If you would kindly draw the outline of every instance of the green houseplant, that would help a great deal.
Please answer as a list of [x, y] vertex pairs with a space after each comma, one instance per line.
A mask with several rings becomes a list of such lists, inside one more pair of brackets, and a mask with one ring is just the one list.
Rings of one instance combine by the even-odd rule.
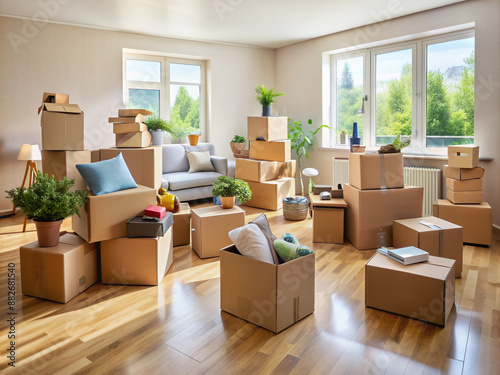
[[241, 202], [241, 203], [245, 203], [251, 199], [252, 193], [249, 187], [248, 183], [242, 180], [227, 176], [219, 176], [216, 182], [213, 183], [212, 195], [215, 197], [219, 196], [221, 199], [222, 208], [229, 208], [233, 207], [236, 196]]
[[230, 146], [233, 153], [234, 154], [240, 154], [243, 149], [245, 148], [246, 142], [246, 138], [242, 136], [236, 134], [232, 140], [231, 139]]
[[39, 246], [54, 246], [58, 244], [60, 227], [64, 219], [73, 215], [79, 215], [79, 208], [86, 203], [87, 197], [87, 192], [83, 190], [75, 191], [70, 191], [76, 180], [65, 177], [61, 180], [55, 180], [53, 175], [49, 177], [49, 175], [38, 172], [35, 182], [29, 188], [22, 188], [18, 187], [6, 191], [7, 197], [11, 199], [14, 205], [22, 210], [27, 217], [34, 220], [37, 230]]
[[262, 116], [272, 116], [272, 103], [275, 102], [276, 98], [285, 94], [278, 92], [273, 88], [267, 89], [264, 84], [259, 84], [255, 90], [257, 93], [257, 97], [258, 102], [262, 105]]
[[152, 140], [151, 145], [155, 145], [157, 146], [163, 144], [163, 140], [165, 136], [165, 132], [167, 131], [171, 134], [171, 127], [167, 121], [155, 115], [152, 115], [147, 117], [144, 123], [146, 125], [152, 136]]

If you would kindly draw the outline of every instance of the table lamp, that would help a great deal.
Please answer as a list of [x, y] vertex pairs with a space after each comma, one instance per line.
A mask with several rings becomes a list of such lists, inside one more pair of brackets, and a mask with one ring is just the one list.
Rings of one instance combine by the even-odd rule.
[[[306, 168], [302, 170], [302, 175], [307, 177], [306, 183], [305, 185], [303, 180], [302, 183], [302, 195], [308, 198], [309, 200], [310, 186], [310, 182], [311, 178], [318, 175], [320, 173], [314, 168]], [[307, 186], [307, 193], [304, 191], [306, 188], [305, 186]]]

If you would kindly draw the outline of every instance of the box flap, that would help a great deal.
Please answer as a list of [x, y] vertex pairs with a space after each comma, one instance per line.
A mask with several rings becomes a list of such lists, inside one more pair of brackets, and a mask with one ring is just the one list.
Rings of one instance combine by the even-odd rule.
[[69, 113], [78, 114], [82, 113], [82, 111], [77, 104], [68, 104], [48, 103], [44, 103], [42, 107], [44, 111], [52, 112]]
[[438, 257], [429, 256], [429, 261], [425, 262], [408, 265], [403, 265], [377, 252], [369, 261], [366, 265], [389, 269], [400, 272], [419, 275], [426, 277], [442, 280], [445, 281], [451, 269], [454, 265], [456, 260]]
[[42, 105], [38, 108], [38, 114], [41, 114], [40, 113], [43, 108], [43, 103], [48, 103], [69, 104], [69, 94], [45, 93], [47, 92], [43, 93], [42, 101]]
[[416, 218], [396, 220], [395, 221], [416, 231], [421, 232], [433, 231], [437, 230], [421, 223], [423, 221], [437, 226], [442, 229], [457, 229], [462, 228], [455, 224], [439, 218], [432, 216], [427, 217]]

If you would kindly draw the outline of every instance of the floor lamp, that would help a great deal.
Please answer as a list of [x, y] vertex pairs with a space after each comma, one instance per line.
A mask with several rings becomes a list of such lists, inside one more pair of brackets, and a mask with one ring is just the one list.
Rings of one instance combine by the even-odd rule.
[[[37, 167], [35, 160], [41, 160], [41, 153], [38, 145], [36, 144], [32, 145], [28, 144], [23, 144], [18, 155], [17, 160], [26, 160], [26, 167], [24, 176], [21, 188], [24, 188], [26, 183], [29, 188], [35, 181], [38, 172]], [[25, 217], [23, 229], [24, 233], [26, 230], [28, 219], [29, 218]], [[14, 205], [13, 209], [13, 213], [15, 213], [16, 206]]]

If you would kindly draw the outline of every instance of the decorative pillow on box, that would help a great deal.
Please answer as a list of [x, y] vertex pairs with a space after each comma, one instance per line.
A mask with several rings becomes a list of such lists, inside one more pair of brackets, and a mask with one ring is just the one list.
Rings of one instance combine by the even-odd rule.
[[300, 245], [296, 237], [288, 233], [282, 235], [281, 239], [276, 239], [274, 242], [274, 247], [280, 258], [285, 262], [313, 253], [313, 252], [309, 247]]
[[271, 254], [271, 249], [266, 238], [257, 225], [247, 225], [231, 230], [228, 234], [238, 250], [241, 254], [250, 258], [272, 264], [274, 264], [273, 258]]
[[111, 159], [92, 163], [81, 164], [77, 164], [76, 167], [80, 174], [92, 191], [94, 195], [100, 195], [122, 190], [134, 188], [138, 187], [128, 168], [123, 158], [122, 153], [119, 153], [117, 156]]
[[271, 250], [271, 254], [275, 265], [279, 265], [279, 258], [274, 248], [273, 242], [278, 238], [272, 233], [269, 222], [266, 215], [263, 213], [249, 223], [249, 224], [253, 224], [258, 226], [266, 238], [269, 244]]
[[200, 172], [205, 171], [216, 171], [212, 164], [209, 151], [194, 151], [192, 152], [186, 152], [186, 156], [187, 156], [190, 168], [188, 173]]

